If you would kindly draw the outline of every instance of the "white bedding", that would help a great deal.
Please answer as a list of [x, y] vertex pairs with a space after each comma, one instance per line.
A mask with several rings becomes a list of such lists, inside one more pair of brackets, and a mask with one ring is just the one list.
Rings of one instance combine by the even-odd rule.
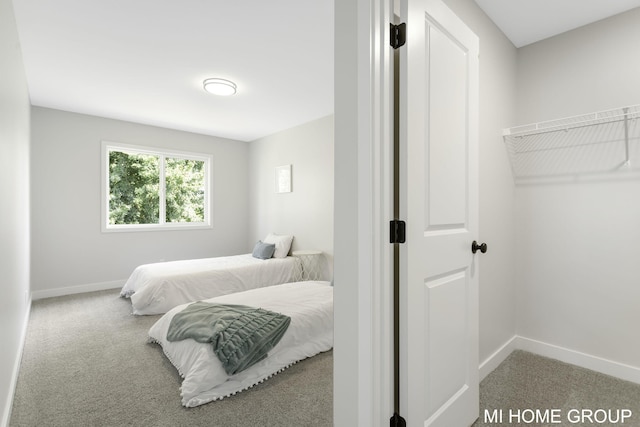
[[193, 407], [224, 398], [254, 386], [298, 361], [333, 348], [333, 288], [329, 282], [319, 281], [290, 283], [212, 298], [206, 301], [228, 304], [239, 304], [263, 308], [291, 316], [291, 322], [284, 336], [270, 352], [267, 358], [243, 371], [232, 376], [228, 376], [210, 344], [199, 343], [192, 339], [168, 343], [166, 336], [172, 317], [189, 305], [185, 303], [169, 311], [152, 326], [149, 332], [150, 341], [160, 344], [165, 354], [183, 378], [181, 389], [182, 406]]
[[141, 265], [135, 269], [121, 290], [120, 296], [131, 298], [133, 313], [139, 315], [162, 314], [180, 304], [262, 287], [290, 282], [294, 279], [299, 260], [293, 257], [262, 259], [255, 258], [250, 254], [232, 256], [165, 262]]

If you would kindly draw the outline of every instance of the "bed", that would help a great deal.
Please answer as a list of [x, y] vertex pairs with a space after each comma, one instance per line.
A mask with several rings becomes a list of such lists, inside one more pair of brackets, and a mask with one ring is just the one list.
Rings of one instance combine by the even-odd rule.
[[257, 242], [252, 253], [232, 256], [164, 262], [141, 265], [135, 268], [121, 290], [120, 296], [131, 299], [134, 314], [139, 315], [163, 314], [175, 306], [185, 303], [266, 286], [270, 286], [294, 281], [300, 267], [298, 258], [288, 256], [293, 236], [276, 235], [270, 234], [263, 240]]
[[291, 282], [289, 283], [216, 297], [205, 301], [209, 303], [224, 304], [237, 304], [265, 309], [290, 317], [290, 323], [279, 341], [269, 352], [266, 358], [242, 371], [231, 375], [226, 372], [220, 360], [216, 355], [211, 344], [200, 343], [191, 338], [178, 341], [168, 341], [167, 336], [173, 317], [187, 309], [191, 304], [183, 304], [170, 310], [153, 325], [149, 332], [149, 341], [160, 345], [165, 355], [178, 371], [183, 380], [180, 390], [183, 407], [194, 407], [230, 396], [254, 386], [301, 360], [329, 350], [333, 347], [333, 288], [329, 282], [322, 281]]

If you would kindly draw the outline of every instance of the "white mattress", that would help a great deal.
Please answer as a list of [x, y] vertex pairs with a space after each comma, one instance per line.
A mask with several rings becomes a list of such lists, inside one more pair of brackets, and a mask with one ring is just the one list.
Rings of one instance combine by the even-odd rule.
[[167, 262], [141, 265], [135, 269], [121, 290], [120, 296], [131, 298], [134, 314], [141, 315], [162, 314], [174, 307], [181, 304], [261, 287], [290, 282], [294, 279], [299, 260], [295, 257], [275, 258], [264, 260], [255, 258], [250, 254], [232, 256]]
[[170, 322], [174, 315], [189, 305], [183, 304], [171, 310], [156, 322], [149, 331], [150, 340], [161, 345], [165, 354], [184, 379], [180, 389], [183, 406], [193, 407], [229, 396], [252, 387], [286, 368], [296, 362], [324, 351], [330, 350], [333, 346], [333, 288], [329, 282], [319, 281], [289, 283], [213, 298], [206, 301], [227, 304], [239, 304], [263, 308], [291, 316], [291, 322], [286, 332], [278, 343], [269, 353], [267, 358], [243, 371], [232, 376], [228, 376], [210, 344], [199, 343], [192, 339], [173, 342], [167, 342], [166, 337]]

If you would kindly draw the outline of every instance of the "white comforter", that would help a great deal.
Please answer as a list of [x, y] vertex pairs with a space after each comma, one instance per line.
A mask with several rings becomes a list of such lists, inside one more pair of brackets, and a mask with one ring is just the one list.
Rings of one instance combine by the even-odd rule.
[[174, 342], [167, 342], [166, 337], [169, 325], [174, 315], [189, 305], [184, 304], [174, 308], [157, 321], [149, 331], [150, 340], [161, 345], [165, 354], [184, 379], [181, 388], [182, 404], [187, 407], [193, 407], [226, 397], [254, 386], [296, 362], [333, 348], [333, 288], [329, 282], [313, 281], [290, 283], [212, 298], [206, 301], [227, 304], [240, 304], [262, 308], [291, 316], [291, 322], [284, 336], [270, 352], [267, 358], [243, 371], [232, 376], [228, 376], [214, 352], [211, 345], [199, 343], [192, 339]]
[[141, 315], [162, 314], [180, 304], [262, 287], [290, 282], [294, 279], [299, 260], [295, 257], [275, 258], [264, 260], [255, 258], [250, 254], [233, 256], [165, 262], [137, 266], [121, 290], [120, 296], [131, 298], [134, 314]]

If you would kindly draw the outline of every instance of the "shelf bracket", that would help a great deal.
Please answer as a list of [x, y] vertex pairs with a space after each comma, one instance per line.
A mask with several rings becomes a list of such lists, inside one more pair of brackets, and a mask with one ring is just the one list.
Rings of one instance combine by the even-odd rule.
[[624, 116], [624, 126], [625, 148], [625, 164], [628, 165], [630, 161], [629, 140], [629, 131], [628, 114], [629, 108], [627, 107], [623, 108]]

